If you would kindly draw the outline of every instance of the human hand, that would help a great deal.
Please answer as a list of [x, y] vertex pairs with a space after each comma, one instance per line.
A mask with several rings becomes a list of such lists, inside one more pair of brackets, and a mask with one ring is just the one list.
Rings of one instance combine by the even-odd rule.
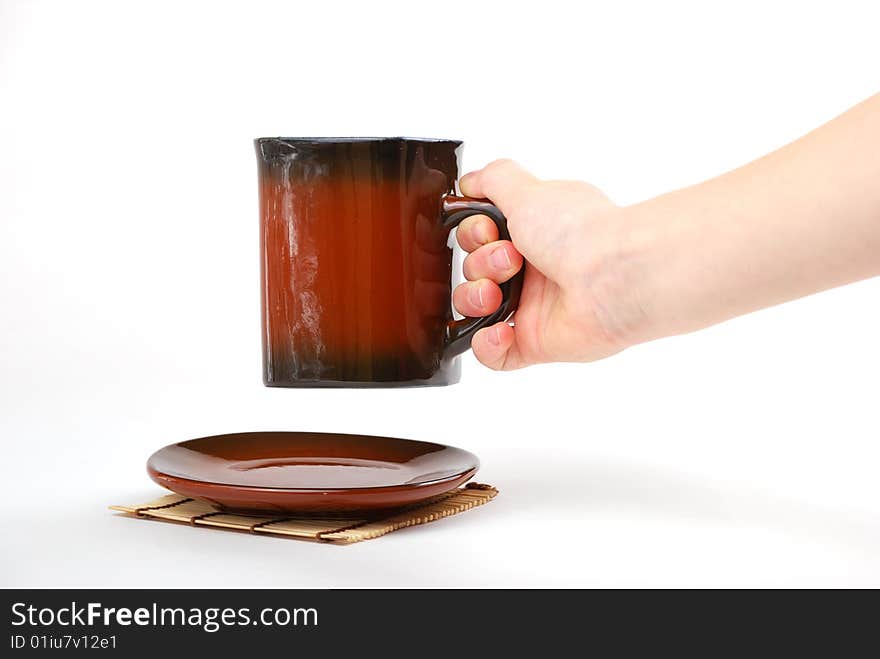
[[498, 309], [502, 296], [497, 284], [510, 278], [526, 259], [524, 287], [512, 328], [503, 322], [475, 333], [472, 344], [476, 357], [491, 369], [508, 370], [549, 361], [589, 361], [603, 358], [639, 342], [694, 331], [746, 313], [840, 285], [880, 275], [880, 157], [880, 93], [795, 142], [752, 163], [709, 181], [623, 208], [615, 206], [602, 193], [584, 182], [540, 181], [510, 160], [497, 161], [459, 180], [463, 195], [489, 198], [506, 216], [512, 241], [499, 241], [495, 226], [487, 217], [468, 217], [458, 228], [458, 243], [469, 253], [463, 266], [468, 282], [457, 287], [453, 295], [454, 306], [466, 316], [484, 316]]
[[473, 216], [460, 223], [456, 235], [460, 246], [469, 253], [464, 262], [465, 282], [456, 288], [452, 297], [455, 308], [465, 316], [486, 316], [500, 307], [502, 295], [498, 284], [509, 280], [526, 262], [524, 284], [513, 327], [503, 322], [476, 332], [471, 345], [477, 360], [495, 370], [510, 370], [544, 362], [561, 361], [591, 361], [614, 354], [635, 341], [644, 320], [634, 289], [627, 285], [628, 276], [620, 258], [620, 209], [589, 183], [570, 181], [541, 181], [510, 160], [499, 160], [460, 179], [462, 194], [489, 199], [505, 214], [512, 241], [499, 241], [497, 227], [486, 216]]

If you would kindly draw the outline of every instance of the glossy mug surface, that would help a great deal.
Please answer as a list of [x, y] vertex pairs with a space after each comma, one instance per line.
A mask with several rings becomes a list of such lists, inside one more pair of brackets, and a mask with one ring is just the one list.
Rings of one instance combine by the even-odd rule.
[[450, 231], [468, 215], [483, 214], [495, 221], [501, 238], [509, 238], [503, 215], [488, 201], [454, 196], [462, 142], [451, 140], [397, 138], [258, 138], [255, 142], [259, 171], [263, 368], [264, 384], [275, 387], [447, 385], [459, 381], [459, 354], [469, 348], [473, 332], [509, 317], [518, 302], [522, 272], [501, 287], [505, 298], [498, 312], [483, 318], [453, 319], [451, 301], [452, 251], [448, 244]]

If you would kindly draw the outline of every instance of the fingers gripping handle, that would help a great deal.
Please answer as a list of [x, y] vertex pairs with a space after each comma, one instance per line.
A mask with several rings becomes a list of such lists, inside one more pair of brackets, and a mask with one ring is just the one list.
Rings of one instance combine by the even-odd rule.
[[[470, 348], [472, 337], [478, 330], [508, 319], [516, 309], [522, 288], [525, 266], [509, 280], [501, 284], [502, 300], [500, 307], [493, 313], [484, 317], [470, 317], [450, 321], [447, 326], [445, 353], [449, 358], [459, 354]], [[486, 215], [496, 224], [500, 240], [510, 240], [506, 219], [497, 207], [487, 200], [448, 195], [443, 199], [442, 212], [442, 219], [445, 227], [450, 230], [459, 225], [465, 218], [475, 215]]]

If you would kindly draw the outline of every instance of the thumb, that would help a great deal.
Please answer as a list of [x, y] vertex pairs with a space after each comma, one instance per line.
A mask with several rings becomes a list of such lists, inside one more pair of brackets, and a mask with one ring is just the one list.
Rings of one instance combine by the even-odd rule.
[[527, 190], [537, 179], [517, 163], [509, 159], [500, 159], [492, 162], [482, 169], [465, 175], [460, 179], [459, 184], [462, 194], [477, 198], [489, 198], [504, 214], [510, 214], [517, 205], [523, 200]]

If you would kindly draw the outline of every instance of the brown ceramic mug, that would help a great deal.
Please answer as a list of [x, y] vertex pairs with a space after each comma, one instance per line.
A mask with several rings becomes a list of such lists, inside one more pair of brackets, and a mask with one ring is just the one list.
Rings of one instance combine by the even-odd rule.
[[263, 374], [267, 387], [330, 387], [446, 385], [460, 380], [459, 354], [468, 349], [475, 331], [507, 319], [516, 308], [522, 284], [522, 271], [501, 286], [504, 298], [498, 311], [486, 317], [453, 320], [451, 301], [452, 251], [448, 244], [450, 231], [469, 215], [486, 215], [495, 222], [501, 239], [509, 239], [505, 217], [488, 201], [455, 196], [462, 142], [453, 140], [394, 138], [259, 138], [255, 140], [259, 171], [261, 239]]

